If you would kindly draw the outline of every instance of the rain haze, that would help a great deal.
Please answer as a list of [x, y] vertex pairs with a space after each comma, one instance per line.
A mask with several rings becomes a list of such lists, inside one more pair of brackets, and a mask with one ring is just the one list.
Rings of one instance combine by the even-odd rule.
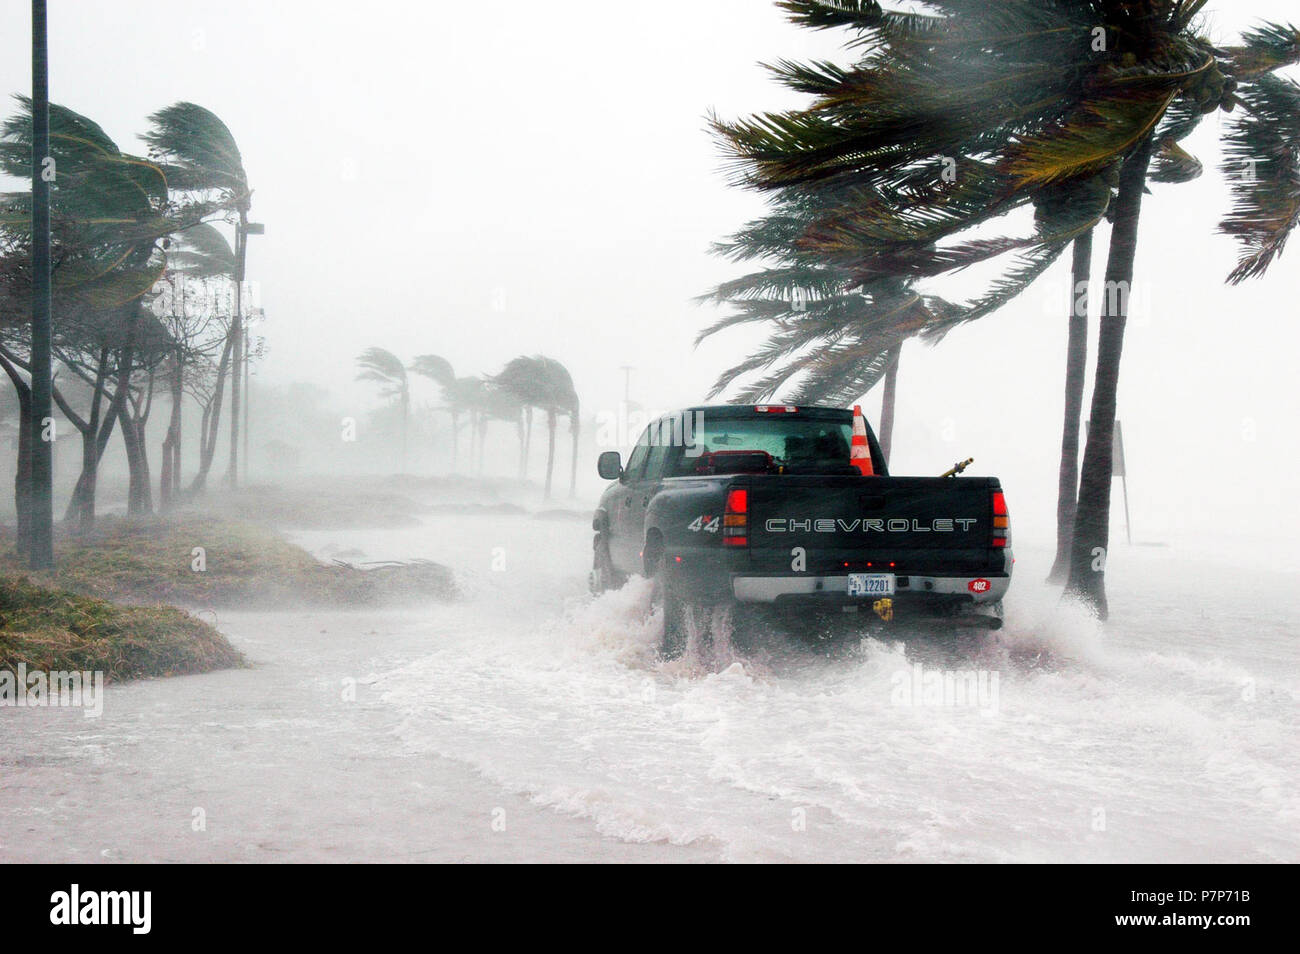
[[[144, 156], [151, 113], [185, 100], [220, 116], [238, 144], [251, 193], [246, 274], [254, 320], [243, 484], [226, 486], [228, 420], [222, 420], [206, 493], [193, 495], [202, 408], [187, 396], [175, 511], [134, 512], [124, 442], [113, 432], [101, 468], [94, 534], [60, 523], [49, 585], [121, 605], [171, 603], [230, 642], [233, 664], [179, 679], [110, 677], [98, 721], [59, 707], [0, 709], [0, 860], [51, 861], [1300, 861], [1299, 651], [1295, 641], [1300, 537], [1298, 251], [1291, 247], [1260, 277], [1228, 285], [1242, 247], [1217, 227], [1234, 204], [1221, 143], [1232, 114], [1215, 111], [1180, 145], [1205, 166], [1193, 182], [1151, 183], [1144, 199], [1118, 393], [1126, 472], [1112, 484], [1107, 620], [1065, 603], [1053, 585], [1071, 266], [1069, 252], [1010, 304], [931, 343], [909, 338], [899, 358], [889, 473], [935, 477], [967, 457], [975, 461], [953, 484], [996, 477], [1013, 514], [1017, 565], [995, 630], [941, 635], [839, 619], [815, 640], [719, 613], [707, 646], [692, 616], [681, 657], [664, 655], [665, 609], [649, 569], [589, 594], [601, 451], [628, 453], [648, 415], [709, 403], [715, 380], [765, 341], [772, 325], [740, 325], [695, 342], [729, 308], [697, 299], [748, 270], [709, 249], [767, 211], [767, 196], [735, 185], [737, 167], [708, 123], [807, 105], [761, 65], [780, 60], [854, 62], [844, 29], [803, 29], [765, 0], [537, 4], [161, 2], [55, 3], [49, 6], [50, 101], [93, 119], [123, 152]], [[547, 355], [567, 368], [579, 406], [559, 416], [550, 489], [546, 413], [538, 404], [521, 477], [519, 417], [454, 418], [445, 383], [412, 371], [402, 439], [394, 397], [359, 374], [359, 356], [377, 347], [408, 365], [422, 354], [444, 357], [458, 378], [497, 376], [515, 358]], [[983, 711], [898, 705], [898, 674], [917, 668], [1001, 674]], [[0, 93], [31, 94], [30, 4], [0, 0]], [[184, 581], [132, 583], [146, 564], [102, 563], [93, 535], [169, 540]], [[1295, 21], [1294, 2], [1210, 0], [1199, 30], [1224, 47], [1258, 21]], [[62, 518], [82, 466], [82, 441], [62, 414], [54, 450], [54, 518]], [[275, 561], [245, 574], [300, 573], [256, 593], [222, 566], [263, 547], [253, 530], [273, 538]], [[955, 303], [979, 297], [999, 268], [985, 263], [937, 278], [928, 286]], [[156, 485], [170, 406], [162, 365], [144, 436]], [[0, 488], [15, 486], [18, 410], [7, 393], [0, 420]], [[1083, 416], [1088, 415], [1104, 295], [1093, 295]], [[1031, 234], [1026, 209], [980, 234]], [[71, 835], [53, 854], [24, 840], [29, 830]], [[1102, 277], [1112, 228], [1097, 226], [1092, 271]], [[882, 386], [856, 399], [878, 431]], [[0, 629], [0, 669], [21, 658]], [[15, 498], [5, 490], [0, 523], [15, 525]], [[0, 192], [23, 192], [29, 181], [0, 175]], [[217, 770], [253, 765], [238, 786]], [[570, 489], [570, 439], [576, 423], [576, 485]], [[217, 225], [234, 242], [233, 216]]]

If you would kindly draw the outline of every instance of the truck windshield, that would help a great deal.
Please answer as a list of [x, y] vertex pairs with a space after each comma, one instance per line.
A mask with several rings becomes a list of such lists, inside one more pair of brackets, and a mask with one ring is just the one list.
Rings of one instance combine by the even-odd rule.
[[668, 476], [688, 476], [712, 473], [749, 473], [776, 472], [809, 473], [842, 472], [850, 469], [851, 421], [842, 423], [777, 414], [759, 415], [749, 418], [724, 417], [711, 419], [706, 413], [692, 435], [694, 443], [672, 449], [668, 459]]

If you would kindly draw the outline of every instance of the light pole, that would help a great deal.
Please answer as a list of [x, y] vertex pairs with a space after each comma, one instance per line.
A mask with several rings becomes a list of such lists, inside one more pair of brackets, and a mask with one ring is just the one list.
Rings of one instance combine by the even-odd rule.
[[[231, 442], [228, 481], [230, 487], [235, 490], [239, 484], [239, 462], [241, 417], [246, 414], [241, 385], [246, 381], [247, 362], [242, 311], [242, 294], [245, 272], [247, 236], [264, 234], [265, 228], [262, 223], [250, 223], [247, 219], [247, 208], [241, 206], [239, 220], [236, 226], [236, 258], [235, 313], [232, 330], [234, 367], [231, 382]], [[248, 448], [245, 442], [245, 457]]]
[[46, 439], [46, 422], [52, 420], [51, 301], [50, 242], [50, 183], [56, 171], [52, 162], [47, 163], [49, 152], [49, 116], [46, 0], [32, 0], [32, 295], [30, 367], [31, 409], [30, 428], [31, 464], [30, 567], [35, 570], [53, 567], [53, 522], [52, 489], [53, 467], [52, 440]]

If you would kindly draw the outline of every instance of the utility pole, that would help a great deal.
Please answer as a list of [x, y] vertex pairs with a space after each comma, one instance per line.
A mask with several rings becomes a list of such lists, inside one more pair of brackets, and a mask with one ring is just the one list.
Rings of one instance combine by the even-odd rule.
[[237, 489], [239, 482], [239, 445], [242, 408], [241, 401], [244, 361], [242, 306], [242, 288], [244, 280], [246, 212], [241, 208], [235, 235], [236, 244], [235, 251], [235, 311], [232, 321], [232, 351], [230, 457], [227, 478], [230, 489]]
[[231, 400], [231, 443], [228, 482], [232, 489], [239, 487], [240, 462], [239, 447], [241, 423], [245, 425], [244, 436], [245, 476], [247, 465], [247, 396], [248, 372], [246, 334], [243, 320], [242, 297], [246, 264], [246, 248], [248, 235], [263, 235], [266, 227], [261, 223], [250, 223], [247, 218], [247, 208], [241, 208], [236, 226], [236, 243], [235, 314], [233, 318], [232, 334], [234, 341], [232, 351], [233, 364]]
[[31, 404], [31, 548], [28, 560], [33, 571], [53, 567], [53, 432], [46, 433], [47, 422], [52, 422], [52, 370], [50, 232], [50, 182], [57, 172], [49, 155], [49, 110], [46, 0], [32, 0], [32, 296], [30, 370]]

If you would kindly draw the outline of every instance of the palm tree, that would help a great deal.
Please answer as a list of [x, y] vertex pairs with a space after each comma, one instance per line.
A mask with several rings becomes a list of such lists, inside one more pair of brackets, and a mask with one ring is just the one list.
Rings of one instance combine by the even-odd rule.
[[[738, 182], [767, 191], [860, 184], [874, 194], [870, 202], [827, 219], [802, 240], [865, 277], [886, 274], [902, 279], [930, 277], [1017, 251], [1021, 258], [950, 323], [941, 322], [922, 331], [933, 340], [954, 324], [987, 315], [1039, 277], [1072, 241], [1088, 233], [1109, 210], [1114, 222], [1106, 279], [1109, 290], [1103, 314], [1089, 435], [1074, 522], [1069, 589], [1105, 615], [1104, 554], [1108, 539], [1110, 460], [1118, 370], [1141, 204], [1149, 171], [1185, 166], [1190, 159], [1177, 145], [1206, 112], [1242, 105], [1289, 142], [1291, 97], [1260, 79], [1270, 71], [1300, 58], [1300, 32], [1272, 24], [1247, 34], [1244, 45], [1220, 51], [1195, 33], [1192, 24], [1206, 0], [1005, 0], [994, 9], [958, 0], [933, 0], [925, 13], [898, 12], [861, 0], [787, 0], [780, 5], [804, 26], [850, 28], [863, 54], [855, 66], [779, 64], [773, 69], [786, 84], [815, 98], [809, 108], [714, 126], [736, 160]], [[1238, 275], [1254, 274], [1275, 256], [1296, 218], [1275, 215], [1263, 229], [1240, 228], [1249, 251]], [[1040, 216], [1034, 236], [941, 243], [1031, 202]], [[1044, 203], [1047, 190], [1084, 185], [1091, 178], [1113, 176], [1118, 168], [1118, 192], [1112, 208], [1109, 190], [1096, 190], [1089, 203]], [[1264, 207], [1257, 182], [1255, 207]]]
[[548, 449], [544, 497], [551, 498], [557, 424], [559, 416], [568, 415], [572, 449], [570, 495], [575, 495], [580, 415], [579, 400], [569, 371], [558, 361], [549, 357], [537, 355], [529, 357], [523, 356], [512, 359], [492, 381], [494, 386], [512, 394], [522, 409], [537, 408], [547, 414]]
[[[803, 245], [810, 230], [822, 220], [867, 198], [862, 191], [829, 189], [814, 194], [788, 189], [777, 197], [768, 216], [751, 222], [714, 249], [714, 253], [738, 262], [758, 260], [767, 264], [761, 269], [718, 286], [702, 299], [730, 305], [733, 312], [701, 333], [696, 342], [740, 322], [765, 322], [776, 326], [766, 344], [741, 363], [721, 373], [709, 394], [714, 397], [747, 373], [762, 370], [768, 374], [740, 391], [741, 400], [762, 401], [785, 389], [788, 401], [854, 401], [884, 378], [880, 438], [883, 448], [890, 446], [901, 341], [934, 323], [955, 314], [956, 308], [939, 298], [917, 294], [909, 283], [886, 276], [860, 283], [851, 268], [828, 261], [819, 251], [810, 251]], [[786, 362], [774, 371], [767, 370], [780, 360]]]
[[410, 371], [432, 380], [439, 386], [444, 403], [451, 419], [452, 443], [452, 455], [451, 468], [455, 471], [458, 455], [459, 416], [463, 408], [453, 400], [456, 389], [456, 379], [453, 367], [447, 359], [437, 355], [427, 354], [416, 356], [408, 367]]
[[205, 197], [212, 207], [231, 211], [235, 217], [235, 275], [236, 312], [230, 328], [232, 356], [231, 386], [230, 461], [227, 479], [231, 487], [238, 486], [240, 421], [243, 377], [247, 361], [242, 312], [242, 289], [245, 278], [246, 248], [252, 192], [237, 143], [226, 124], [211, 111], [194, 103], [181, 101], [156, 112], [149, 117], [152, 128], [141, 137], [149, 146], [150, 157], [164, 168], [169, 186], [175, 191]]
[[409, 381], [406, 367], [393, 353], [382, 348], [370, 347], [356, 359], [360, 370], [356, 379], [379, 383], [381, 398], [396, 398], [399, 409], [400, 425], [401, 467], [405, 471], [407, 450], [407, 433], [410, 399]]

